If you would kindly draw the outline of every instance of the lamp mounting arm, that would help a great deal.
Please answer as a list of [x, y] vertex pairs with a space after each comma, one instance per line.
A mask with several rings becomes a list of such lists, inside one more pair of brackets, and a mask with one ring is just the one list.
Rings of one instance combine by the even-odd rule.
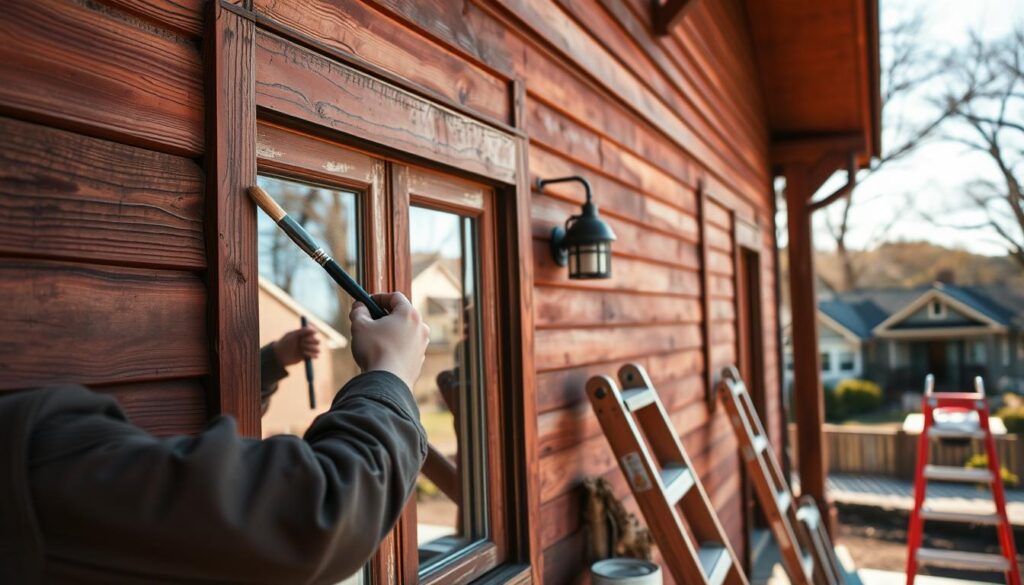
[[581, 182], [585, 188], [586, 202], [588, 204], [592, 203], [592, 193], [590, 183], [584, 177], [575, 175], [573, 176], [569, 176], [550, 179], [546, 179], [538, 178], [536, 182], [536, 186], [539, 191], [543, 191], [544, 186], [551, 184], [569, 182]]

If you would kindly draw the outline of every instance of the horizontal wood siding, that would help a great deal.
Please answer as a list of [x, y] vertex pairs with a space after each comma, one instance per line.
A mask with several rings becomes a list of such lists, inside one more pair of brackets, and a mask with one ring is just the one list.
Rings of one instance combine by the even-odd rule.
[[[614, 246], [611, 281], [570, 281], [549, 256], [550, 229], [578, 210], [584, 195], [578, 185], [559, 184], [533, 195], [531, 231], [534, 245], [537, 393], [542, 511], [534, 530], [541, 530], [546, 583], [566, 583], [579, 578], [585, 565], [586, 532], [581, 525], [580, 479], [585, 475], [605, 475], [632, 510], [636, 508], [584, 396], [583, 387], [590, 375], [612, 374], [627, 360], [647, 367], [717, 508], [734, 546], [742, 547], [742, 519], [736, 448], [731, 427], [720, 412], [709, 413], [702, 373], [736, 360], [732, 214], [762, 226], [762, 284], [769, 418], [773, 441], [780, 441], [779, 404], [770, 177], [767, 158], [768, 134], [743, 7], [737, 0], [696, 8], [669, 38], [652, 36], [644, 0], [502, 0], [498, 2], [404, 2], [400, 0], [304, 0], [295, 7], [264, 0], [255, 0], [255, 9], [283, 32], [308, 37], [309, 43], [386, 72], [429, 95], [438, 95], [497, 124], [514, 123], [507, 109], [510, 81], [521, 80], [526, 88], [521, 127], [530, 140], [527, 158], [531, 178], [582, 173], [593, 183], [596, 202], [618, 236]], [[703, 364], [699, 222], [705, 221], [709, 247], [710, 365]], [[696, 188], [701, 181], [712, 200], [703, 219], [697, 216]]]
[[6, 138], [0, 146], [0, 294], [5, 299], [0, 317], [0, 391], [57, 383], [82, 383], [118, 398], [132, 421], [159, 435], [195, 432], [210, 418], [205, 378], [210, 372], [207, 326], [207, 291], [201, 274], [207, 267], [203, 223], [204, 172], [197, 160], [203, 152], [203, 89], [200, 52], [201, 0], [16, 0], [5, 4], [0, 28], [0, 133]]
[[[773, 227], [767, 127], [742, 1], [698, 3], [668, 37], [653, 35], [646, 0], [301, 0], [290, 2], [254, 0], [259, 39], [256, 53], [257, 101], [269, 113], [329, 127], [368, 142], [379, 132], [394, 140], [415, 133], [410, 152], [441, 163], [478, 151], [477, 164], [460, 170], [513, 181], [517, 155], [527, 163], [531, 179], [578, 173], [589, 178], [602, 213], [617, 233], [611, 280], [573, 281], [549, 257], [548, 233], [578, 209], [584, 195], [577, 185], [554, 185], [533, 194], [531, 227], [534, 292], [540, 503], [531, 529], [539, 531], [545, 583], [568, 583], [584, 573], [587, 535], [580, 518], [579, 481], [586, 475], [607, 477], [629, 509], [637, 509], [582, 392], [590, 375], [613, 374], [626, 360], [647, 367], [740, 555], [743, 525], [736, 442], [721, 409], [711, 412], [705, 402], [705, 374], [736, 360], [732, 217], [760, 226], [765, 374], [771, 438], [781, 440]], [[203, 177], [197, 164], [204, 152], [200, 0], [15, 0], [0, 27], [7, 41], [0, 49], [0, 129], [13, 138], [0, 148], [0, 266], [10, 308], [3, 312], [4, 389], [70, 378], [89, 383], [121, 399], [133, 419], [161, 434], [196, 429], [207, 416], [204, 378], [210, 370], [204, 280]], [[355, 120], [338, 106], [348, 100], [377, 100], [382, 120]], [[528, 152], [511, 151], [488, 134], [488, 124], [527, 136]], [[352, 70], [349, 87], [327, 87], [317, 68]], [[452, 110], [473, 117], [463, 132], [440, 134]], [[438, 100], [438, 109], [406, 108], [405, 92]], [[698, 216], [698, 185], [710, 197], [703, 217]], [[708, 360], [702, 346], [704, 319], [708, 319]], [[702, 266], [701, 232], [707, 239], [707, 266]], [[281, 37], [293, 44], [285, 55]]]
[[[532, 204], [535, 334], [541, 506], [538, 517], [545, 583], [568, 583], [585, 573], [586, 532], [580, 521], [580, 479], [588, 474], [607, 477], [630, 509], [637, 510], [582, 391], [588, 377], [614, 373], [623, 362], [636, 361], [648, 368], [736, 547], [741, 549], [743, 524], [738, 460], [732, 430], [719, 410], [711, 414], [705, 404], [704, 367], [717, 369], [737, 359], [732, 214], [760, 227], [765, 374], [772, 439], [781, 440], [779, 406], [770, 173], [767, 160], [768, 134], [742, 3], [734, 0], [695, 9], [668, 38], [653, 36], [645, 0], [516, 0], [451, 2], [446, 0], [304, 0], [294, 7], [268, 0], [255, 0], [255, 9], [280, 32], [308, 39], [308, 45], [387, 72], [427, 95], [437, 95], [500, 125], [513, 123], [502, 96], [512, 95], [510, 82], [521, 79], [526, 90], [521, 129], [527, 134], [530, 178], [580, 174], [590, 179], [600, 210], [620, 238], [614, 244], [612, 280], [574, 281], [549, 258], [549, 232], [578, 210], [584, 195], [577, 185], [554, 185], [534, 194]], [[708, 240], [709, 364], [703, 363], [700, 223], [704, 221]], [[697, 187], [701, 182], [710, 198], [705, 218], [697, 217]]]

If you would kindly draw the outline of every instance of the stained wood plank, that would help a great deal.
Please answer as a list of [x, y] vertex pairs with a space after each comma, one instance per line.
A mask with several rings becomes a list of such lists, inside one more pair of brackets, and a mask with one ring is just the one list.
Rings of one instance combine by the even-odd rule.
[[206, 330], [206, 289], [197, 275], [180, 272], [75, 264], [37, 260], [0, 259], [0, 297], [5, 301], [0, 317], [0, 390], [63, 382], [94, 384], [201, 376], [209, 372]]
[[199, 52], [192, 43], [122, 17], [102, 5], [72, 0], [16, 0], [5, 5], [5, 17], [0, 20], [0, 36], [6, 40], [0, 46], [0, 112], [42, 121], [96, 136], [176, 154], [195, 156], [202, 152], [202, 88]]
[[202, 170], [192, 160], [0, 117], [0, 132], [6, 139], [0, 147], [0, 254], [79, 260], [129, 265], [202, 270], [206, 265], [202, 227]]
[[569, 328], [586, 326], [599, 323], [605, 326], [622, 325], [637, 325], [667, 323], [690, 323], [699, 321], [701, 314], [700, 303], [695, 299], [649, 295], [637, 296], [622, 292], [579, 290], [555, 287], [538, 286], [535, 295], [535, 323], [538, 328]]
[[[404, 90], [269, 34], [260, 32], [257, 36], [256, 97], [259, 105], [269, 110], [351, 135], [374, 144], [392, 148], [510, 184], [515, 182], [516, 145], [512, 136], [454, 111], [435, 105]], [[464, 152], [473, 152], [475, 156], [467, 157]]]
[[502, 123], [512, 123], [507, 80], [466, 61], [432, 40], [422, 36], [393, 20], [383, 17], [364, 2], [348, 0], [294, 0], [286, 3], [270, 0], [254, 0], [254, 10], [317, 40], [332, 48], [354, 56], [406, 79], [454, 102], [465, 106]]
[[200, 37], [203, 27], [203, 10], [204, 0], [101, 0], [102, 2], [156, 23], [171, 30], [193, 37]]
[[765, 178], [756, 176], [748, 161], [741, 161], [725, 156], [689, 126], [689, 121], [685, 121], [653, 92], [646, 88], [638, 77], [627, 69], [549, 0], [500, 0], [503, 6], [548, 42], [554, 45], [581, 68], [597, 79], [617, 97], [641, 114], [650, 123], [669, 136], [681, 147], [708, 164], [708, 173], [722, 178], [718, 169], [733, 168], [737, 170], [736, 183], [741, 190], [759, 185]]
[[674, 324], [632, 328], [599, 327], [583, 329], [557, 330], [538, 330], [535, 335], [537, 356], [535, 361], [538, 371], [577, 366], [590, 363], [604, 362], [649, 354], [699, 347], [700, 339], [698, 326], [693, 324]]
[[213, 388], [220, 413], [232, 415], [237, 419], [240, 434], [259, 437], [261, 416], [259, 366], [256, 209], [244, 190], [256, 183], [256, 132], [254, 48], [256, 31], [254, 23], [222, 7], [218, 1], [208, 5], [206, 40], [207, 157], [207, 234], [209, 270], [207, 276], [210, 298], [209, 346], [213, 357]]
[[121, 384], [113, 386], [93, 388], [100, 392], [114, 396], [121, 405], [131, 422], [154, 435], [160, 437], [199, 433], [208, 422], [205, 387], [199, 379], [185, 379], [156, 382]]
[[[540, 373], [537, 377], [537, 410], [542, 413], [557, 409], [586, 403], [584, 388], [587, 380], [594, 375], [613, 374], [622, 365], [621, 361], [613, 360], [567, 369], [563, 369]], [[649, 371], [656, 388], [669, 381], [702, 371], [702, 351], [690, 349], [680, 351], [640, 356], [634, 360], [644, 366]]]

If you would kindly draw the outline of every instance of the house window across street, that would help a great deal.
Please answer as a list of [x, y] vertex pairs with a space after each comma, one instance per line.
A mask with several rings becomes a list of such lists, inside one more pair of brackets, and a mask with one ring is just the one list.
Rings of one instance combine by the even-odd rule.
[[854, 352], [844, 351], [839, 353], [839, 367], [840, 371], [847, 372], [853, 371], [855, 367], [856, 356]]

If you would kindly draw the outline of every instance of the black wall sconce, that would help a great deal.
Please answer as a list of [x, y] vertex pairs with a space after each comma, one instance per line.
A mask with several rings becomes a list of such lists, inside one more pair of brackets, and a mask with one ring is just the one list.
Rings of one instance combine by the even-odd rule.
[[570, 176], [553, 179], [538, 179], [536, 185], [540, 192], [548, 184], [576, 181], [583, 184], [586, 194], [586, 200], [579, 215], [570, 216], [566, 221], [565, 227], [554, 227], [551, 236], [551, 251], [555, 262], [561, 266], [569, 265], [569, 279], [606, 279], [611, 277], [611, 242], [617, 239], [612, 229], [600, 218], [597, 207], [592, 201], [591, 186], [587, 180], [579, 176]]

